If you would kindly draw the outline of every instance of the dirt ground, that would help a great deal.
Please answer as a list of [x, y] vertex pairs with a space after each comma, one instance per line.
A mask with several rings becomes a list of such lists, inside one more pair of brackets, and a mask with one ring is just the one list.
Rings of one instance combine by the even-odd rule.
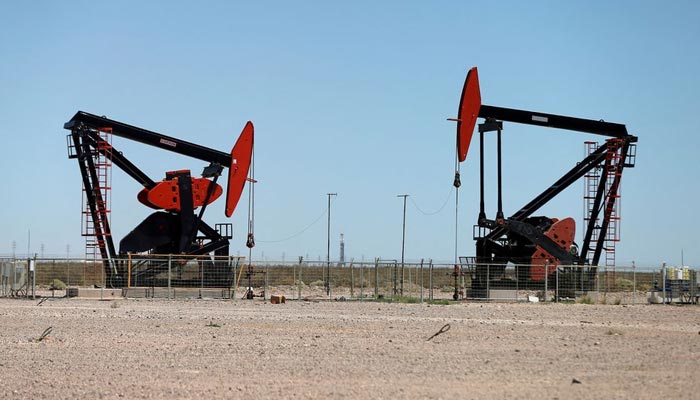
[[[700, 306], [547, 304], [492, 304], [464, 303], [449, 305], [395, 304], [368, 302], [289, 302], [277, 306], [261, 300], [118, 300], [52, 299], [37, 305], [38, 301], [0, 299], [0, 399], [114, 399], [159, 398], [176, 399], [283, 398], [462, 399], [595, 399], [699, 398], [700, 386]], [[451, 329], [429, 341], [425, 340], [448, 323]], [[53, 328], [45, 339], [36, 341], [48, 326]]]

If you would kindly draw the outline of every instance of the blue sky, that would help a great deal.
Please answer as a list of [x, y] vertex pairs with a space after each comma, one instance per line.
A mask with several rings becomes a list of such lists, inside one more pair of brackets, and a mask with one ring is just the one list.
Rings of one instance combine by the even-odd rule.
[[[463, 79], [470, 66], [479, 66], [483, 103], [623, 123], [639, 138], [637, 167], [624, 173], [622, 193], [622, 241], [618, 246], [617, 265], [679, 264], [682, 250], [686, 264], [699, 265], [697, 200], [699, 168], [696, 158], [700, 143], [697, 127], [700, 56], [700, 6], [695, 2], [596, 1], [578, 2], [540, 1], [326, 2], [138, 2], [2, 2], [0, 3], [0, 165], [4, 179], [0, 207], [0, 254], [11, 254], [13, 240], [19, 253], [27, 253], [27, 231], [31, 231], [30, 253], [39, 252], [42, 243], [46, 255], [79, 255], [84, 247], [80, 232], [81, 182], [76, 162], [67, 158], [64, 123], [80, 109], [228, 152], [247, 119], [256, 125], [256, 258], [326, 257], [326, 218], [292, 239], [277, 242], [302, 230], [325, 211], [328, 191], [339, 193], [332, 207], [332, 258], [337, 257], [338, 233], [345, 233], [347, 258], [400, 258], [402, 203], [396, 194], [411, 194], [407, 214], [406, 258], [451, 261], [454, 253], [454, 199], [451, 187], [454, 170], [455, 125], [445, 119], [456, 114]], [[585, 134], [506, 124], [504, 132], [504, 206], [506, 214], [514, 212], [584, 157], [583, 141], [600, 139]], [[460, 255], [473, 255], [472, 227], [478, 214], [478, 156], [474, 151], [462, 166], [458, 229]], [[113, 177], [112, 220], [115, 238], [120, 239], [151, 212], [135, 200], [139, 186], [115, 168]], [[198, 175], [204, 163], [115, 138], [114, 145], [156, 180], [169, 169], [190, 169]], [[580, 182], [541, 211], [552, 217], [583, 217], [583, 186]], [[245, 254], [246, 196], [232, 219], [236, 234], [232, 249]], [[210, 207], [205, 218], [211, 224], [224, 221], [222, 200]], [[495, 184], [487, 185], [487, 213], [495, 214]], [[495, 169], [495, 143], [489, 139], [487, 165]], [[437, 210], [451, 196], [443, 212], [428, 216], [418, 212]]]

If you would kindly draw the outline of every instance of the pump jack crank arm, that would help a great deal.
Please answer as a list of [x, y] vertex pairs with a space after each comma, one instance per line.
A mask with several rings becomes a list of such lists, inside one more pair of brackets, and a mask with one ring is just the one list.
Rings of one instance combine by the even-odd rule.
[[524, 236], [534, 244], [539, 246], [549, 253], [564, 264], [573, 264], [576, 260], [573, 255], [564, 249], [551, 239], [545, 235], [545, 233], [536, 227], [526, 223], [509, 219], [507, 219], [502, 225], [503, 229], [511, 231]]

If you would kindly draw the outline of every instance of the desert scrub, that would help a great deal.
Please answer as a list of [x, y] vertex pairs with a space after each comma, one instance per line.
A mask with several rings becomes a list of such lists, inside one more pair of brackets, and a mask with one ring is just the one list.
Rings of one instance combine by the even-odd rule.
[[377, 300], [381, 302], [388, 303], [405, 303], [403, 304], [411, 303], [409, 304], [419, 303], [420, 299], [415, 297], [403, 296], [397, 296], [392, 298], [382, 297], [378, 298]]
[[65, 290], [67, 286], [66, 285], [64, 282], [59, 279], [55, 279], [50, 282], [49, 287], [50, 290]]
[[433, 305], [450, 305], [455, 303], [451, 301], [446, 299], [438, 299], [436, 300], [430, 300], [429, 299], [428, 304]]
[[634, 282], [631, 280], [623, 278], [617, 278], [615, 281], [615, 285], [618, 290], [625, 290], [629, 291], [633, 290], [634, 286]]

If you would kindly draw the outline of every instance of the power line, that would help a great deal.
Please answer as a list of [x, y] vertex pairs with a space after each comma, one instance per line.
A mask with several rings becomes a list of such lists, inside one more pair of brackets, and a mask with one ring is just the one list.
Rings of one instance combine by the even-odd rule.
[[444, 202], [440, 208], [436, 211], [432, 212], [427, 212], [421, 209], [415, 202], [412, 197], [408, 197], [413, 206], [422, 214], [428, 216], [434, 215], [440, 213], [445, 207], [448, 203], [451, 197], [454, 190], [454, 187], [452, 187], [449, 192]]
[[[304, 233], [312, 227], [321, 220], [323, 216], [325, 216], [329, 209], [327, 206], [320, 215], [312, 222], [304, 228], [296, 233], [282, 239], [272, 240], [258, 240], [258, 242], [265, 243], [274, 243], [283, 242], [294, 238], [299, 236]], [[334, 196], [331, 201], [331, 205], [335, 200]]]

